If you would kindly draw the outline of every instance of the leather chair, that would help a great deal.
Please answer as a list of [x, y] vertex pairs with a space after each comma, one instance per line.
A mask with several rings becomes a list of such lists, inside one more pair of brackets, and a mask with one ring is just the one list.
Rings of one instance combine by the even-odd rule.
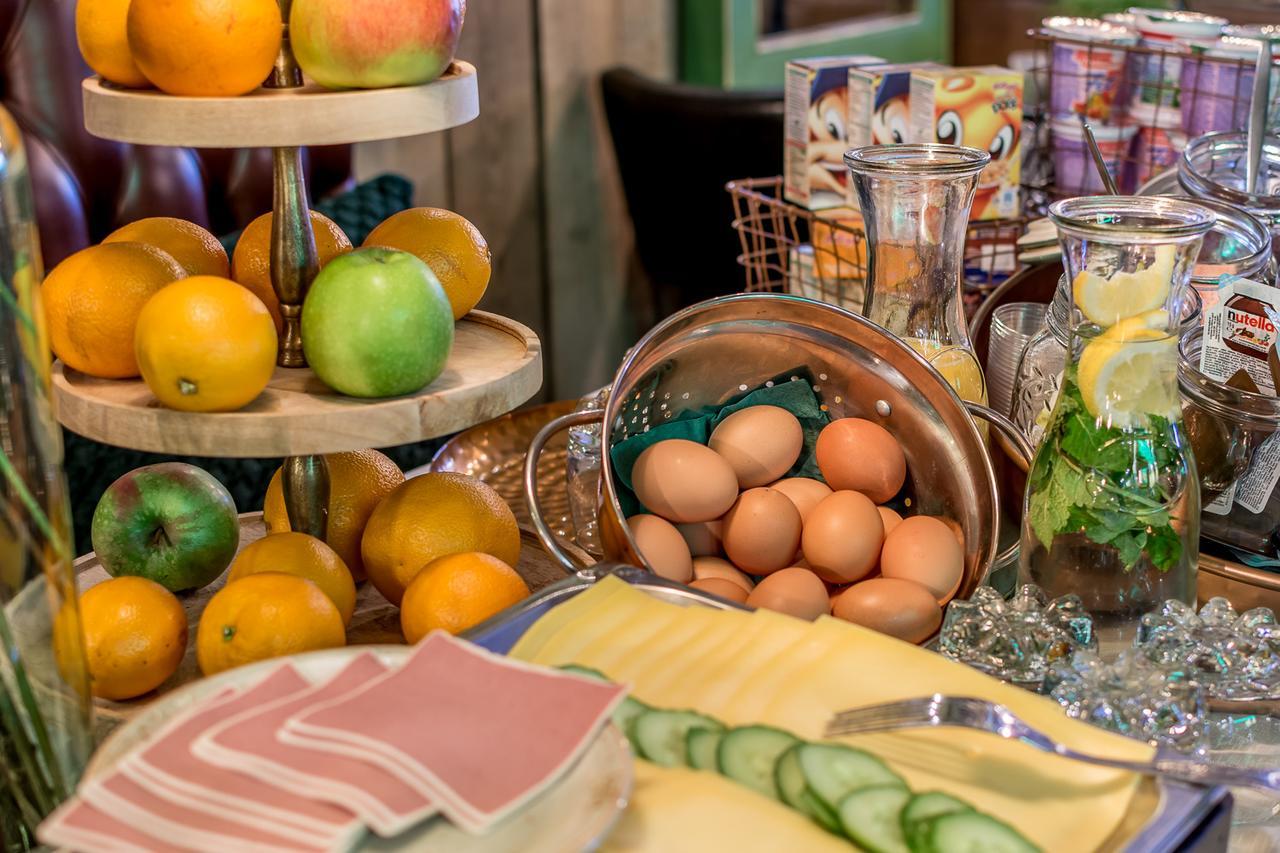
[[[73, 252], [101, 239], [120, 225], [146, 216], [175, 216], [194, 221], [219, 234], [234, 231], [271, 207], [271, 153], [268, 149], [202, 150], [122, 144], [92, 137], [83, 127], [81, 84], [92, 72], [83, 62], [76, 43], [74, 22], [75, 0], [0, 0], [0, 102], [14, 116], [27, 144], [38, 221], [46, 270]], [[309, 186], [313, 200], [349, 186], [351, 179], [351, 147], [335, 146], [308, 151]]]
[[652, 301], [659, 320], [682, 307], [712, 297], [744, 290], [747, 272], [736, 260], [741, 251], [740, 239], [732, 227], [733, 203], [724, 185], [730, 180], [781, 174], [783, 163], [783, 99], [781, 91], [751, 92], [655, 81], [624, 67], [604, 72], [601, 82], [604, 105], [629, 213], [634, 226], [636, 254], [653, 287]]

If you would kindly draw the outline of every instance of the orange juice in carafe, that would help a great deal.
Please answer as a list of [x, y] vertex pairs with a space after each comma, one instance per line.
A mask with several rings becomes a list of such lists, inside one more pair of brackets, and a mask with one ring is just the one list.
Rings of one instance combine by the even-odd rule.
[[988, 152], [960, 146], [925, 144], [874, 145], [852, 150], [844, 155], [861, 203], [869, 244], [868, 283], [864, 315], [900, 338], [930, 363], [963, 399], [986, 405], [987, 393], [982, 369], [973, 351], [963, 314], [960, 287], [967, 222], [979, 174], [990, 158]]

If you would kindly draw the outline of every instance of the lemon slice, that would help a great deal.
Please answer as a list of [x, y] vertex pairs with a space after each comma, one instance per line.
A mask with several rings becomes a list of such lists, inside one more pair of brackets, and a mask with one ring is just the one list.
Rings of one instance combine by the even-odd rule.
[[1085, 346], [1079, 363], [1078, 382], [1086, 408], [1093, 417], [1106, 420], [1111, 427], [1126, 428], [1141, 425], [1152, 415], [1170, 418], [1176, 416], [1180, 405], [1176, 377], [1176, 337], [1153, 329], [1131, 328], [1125, 340], [1114, 340], [1101, 336]]
[[1169, 334], [1169, 312], [1161, 308], [1145, 312], [1141, 314], [1121, 320], [1099, 336], [1100, 340], [1121, 342], [1143, 340], [1153, 340], [1148, 333], [1153, 331], [1159, 332], [1161, 336]]
[[1152, 265], [1141, 270], [1132, 272], [1118, 272], [1107, 278], [1083, 269], [1073, 280], [1073, 295], [1075, 303], [1089, 321], [1105, 327], [1112, 326], [1123, 320], [1155, 310], [1165, 303], [1170, 293], [1176, 247], [1165, 245], [1155, 247]]

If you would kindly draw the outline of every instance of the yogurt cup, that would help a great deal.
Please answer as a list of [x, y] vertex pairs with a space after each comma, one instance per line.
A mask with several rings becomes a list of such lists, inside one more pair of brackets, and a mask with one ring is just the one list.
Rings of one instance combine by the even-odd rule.
[[1139, 41], [1136, 32], [1131, 29], [1094, 19], [1059, 16], [1042, 20], [1043, 33], [1053, 38], [1050, 105], [1052, 115], [1083, 114], [1091, 119], [1105, 123], [1118, 123], [1127, 107], [1131, 92], [1128, 49]]
[[1153, 52], [1135, 55], [1135, 75], [1138, 83], [1135, 95], [1135, 103], [1180, 107], [1181, 55], [1188, 52], [1187, 41], [1194, 39], [1213, 39], [1219, 37], [1228, 22], [1225, 18], [1193, 12], [1134, 7], [1128, 10], [1135, 18], [1134, 25], [1140, 37], [1139, 45]]
[[1173, 167], [1177, 162], [1187, 143], [1187, 135], [1177, 130], [1149, 126], [1138, 128], [1133, 145], [1133, 153], [1131, 162], [1130, 185], [1135, 187], [1143, 185], [1152, 177]]
[[1260, 44], [1259, 40], [1234, 37], [1224, 37], [1214, 40], [1192, 40], [1189, 44], [1190, 55], [1182, 61], [1180, 82], [1182, 126], [1187, 134], [1195, 136], [1211, 132], [1245, 129], [1248, 118], [1257, 57]]
[[1136, 17], [1133, 13], [1127, 12], [1121, 13], [1108, 13], [1101, 16], [1104, 22], [1135, 29]]
[[[1053, 158], [1055, 169], [1054, 185], [1065, 194], [1080, 195], [1098, 194], [1105, 191], [1102, 180], [1096, 169], [1078, 117], [1056, 117], [1051, 121]], [[1098, 125], [1090, 124], [1103, 160], [1122, 193], [1130, 191], [1127, 164], [1132, 141], [1139, 128], [1131, 125], [1125, 126]]]

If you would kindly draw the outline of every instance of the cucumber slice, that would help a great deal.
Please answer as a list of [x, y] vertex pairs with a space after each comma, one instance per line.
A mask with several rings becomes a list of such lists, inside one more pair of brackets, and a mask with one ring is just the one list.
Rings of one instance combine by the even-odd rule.
[[760, 793], [775, 799], [780, 797], [774, 777], [774, 769], [779, 756], [799, 741], [793, 734], [769, 726], [753, 725], [729, 730], [720, 740], [717, 753], [718, 766], [722, 774]]
[[926, 830], [931, 819], [947, 814], [970, 811], [974, 809], [968, 804], [943, 792], [927, 792], [913, 796], [902, 812], [901, 819], [904, 834], [908, 847], [915, 853], [925, 853], [927, 849]]
[[798, 759], [798, 751], [802, 744], [798, 743], [787, 749], [778, 760], [775, 767], [775, 782], [782, 802], [806, 815], [830, 831], [840, 835], [841, 828], [837, 817], [808, 790]]
[[593, 678], [602, 681], [611, 681], [603, 673], [596, 669], [572, 663], [559, 665], [558, 669], [565, 671]]
[[[870, 853], [908, 853], [901, 822], [902, 811], [912, 797], [906, 788], [894, 785], [862, 787], [847, 795], [841, 803], [838, 814], [845, 834], [858, 845]], [[979, 848], [974, 848], [974, 853], [987, 853]], [[949, 852], [951, 848], [939, 848]]]
[[632, 723], [636, 717], [643, 713], [651, 710], [650, 706], [627, 695], [615, 708], [612, 715], [612, 720], [623, 732], [631, 744], [633, 751], [640, 752], [634, 736]]
[[653, 763], [668, 767], [685, 766], [687, 732], [695, 728], [722, 730], [724, 726], [714, 719], [693, 711], [650, 709], [641, 713], [631, 721], [634, 742], [641, 756]]
[[966, 811], [942, 815], [926, 821], [925, 841], [928, 850], [946, 853], [1039, 853], [1040, 849], [1008, 825], [987, 815], [974, 811]]
[[839, 744], [827, 743], [810, 743], [803, 746], [798, 752], [798, 758], [808, 789], [833, 813], [838, 813], [842, 801], [852, 792], [862, 788], [876, 786], [894, 786], [906, 789], [906, 783], [875, 756], [860, 750]]
[[703, 728], [694, 728], [689, 730], [686, 736], [686, 762], [691, 768], [718, 772], [717, 750], [722, 734], [722, 730], [715, 730]]

